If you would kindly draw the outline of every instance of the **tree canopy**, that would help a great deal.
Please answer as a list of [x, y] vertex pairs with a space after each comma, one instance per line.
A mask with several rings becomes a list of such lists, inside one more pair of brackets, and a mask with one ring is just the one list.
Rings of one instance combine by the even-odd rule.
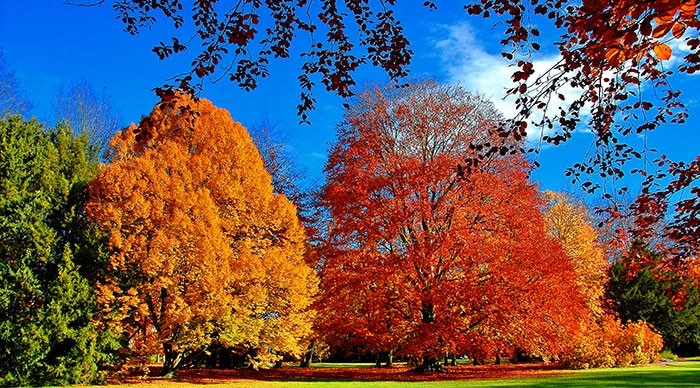
[[603, 308], [605, 289], [607, 282], [607, 272], [609, 265], [598, 240], [598, 236], [590, 215], [585, 207], [567, 195], [562, 193], [544, 192], [546, 202], [544, 215], [547, 232], [561, 242], [568, 256], [572, 260], [577, 277], [576, 283], [583, 295], [587, 306], [592, 315], [599, 316], [603, 313]]
[[194, 101], [183, 95], [174, 95], [167, 105], [160, 105], [137, 125], [133, 125], [115, 135], [110, 146], [110, 163], [91, 184], [90, 214], [109, 235], [110, 259], [109, 274], [99, 290], [100, 301], [108, 317], [127, 333], [133, 350], [142, 355], [165, 353], [164, 373], [200, 361], [215, 347], [225, 348], [229, 353], [247, 354], [253, 362], [274, 360], [286, 354], [300, 354], [305, 347], [303, 341], [309, 333], [313, 316], [307, 309], [316, 291], [315, 272], [303, 262], [305, 235], [294, 206], [284, 195], [274, 194], [270, 176], [263, 167], [263, 161], [244, 127], [232, 120], [227, 111], [215, 108], [208, 100]]
[[[668, 220], [662, 231], [671, 243], [663, 250], [669, 264], [686, 273], [697, 265], [700, 225], [696, 214], [700, 206], [700, 160], [672, 161], [646, 145], [635, 145], [635, 138], [668, 123], [684, 123], [688, 115], [681, 99], [681, 91], [672, 87], [668, 79], [674, 72], [693, 74], [700, 68], [698, 8], [695, 0], [671, 1], [584, 1], [538, 0], [527, 2], [508, 0], [481, 0], [463, 3], [468, 14], [497, 18], [503, 27], [502, 56], [514, 65], [513, 84], [507, 93], [515, 97], [518, 115], [499, 129], [501, 135], [479, 153], [468, 156], [462, 165], [468, 168], [495, 153], [512, 152], [503, 143], [514, 145], [507, 139], [523, 139], [531, 126], [541, 127], [541, 140], [556, 145], [571, 139], [580, 127], [587, 127], [594, 135], [592, 151], [566, 172], [585, 189], [594, 192], [603, 187], [601, 180], [617, 180], [629, 173], [639, 173], [644, 181], [641, 193], [629, 210], [637, 225], [632, 232], [638, 238], [646, 239], [650, 225]], [[291, 57], [293, 45], [303, 45], [299, 51], [304, 60], [298, 78], [302, 92], [298, 110], [302, 120], [307, 120], [307, 112], [314, 107], [313, 88], [319, 81], [326, 89], [344, 97], [352, 96], [355, 84], [353, 73], [362, 63], [381, 67], [391, 79], [398, 81], [406, 77], [413, 53], [401, 22], [395, 15], [396, 1], [244, 1], [230, 7], [227, 2], [216, 0], [180, 1], [113, 0], [112, 6], [128, 33], [136, 34], [156, 23], [170, 22], [177, 32], [162, 40], [152, 49], [159, 58], [164, 59], [199, 46], [190, 67], [158, 91], [174, 88], [194, 92], [205, 78], [226, 76], [246, 91], [255, 88], [259, 79], [269, 76], [269, 61]], [[548, 23], [558, 34], [554, 44], [560, 58], [550, 69], [534, 69], [536, 53], [542, 49], [539, 23]], [[188, 22], [194, 24], [195, 36], [177, 34]], [[425, 10], [438, 11], [447, 6], [425, 0]], [[612, 202], [607, 210], [611, 216], [623, 216]], [[569, 102], [562, 91], [571, 88], [576, 96]], [[643, 167], [630, 170], [629, 161], [638, 161]], [[74, 2], [82, 5], [102, 4], [103, 0], [92, 2]], [[612, 200], [617, 192], [604, 192], [605, 197]]]
[[399, 90], [379, 87], [364, 91], [347, 111], [327, 166], [327, 182], [321, 196], [330, 213], [327, 242], [322, 254], [322, 278], [323, 300], [320, 306], [330, 343], [364, 347], [369, 352], [396, 352], [424, 359], [422, 368], [434, 368], [440, 354], [449, 351], [480, 358], [512, 353], [516, 347], [532, 355], [547, 357], [563, 350], [566, 335], [577, 330], [576, 318], [586, 309], [576, 286], [573, 264], [558, 242], [546, 234], [536, 186], [527, 181], [529, 168], [520, 155], [491, 159], [488, 167], [461, 178], [453, 167], [473, 145], [488, 141], [500, 116], [490, 103], [459, 88], [428, 81]]

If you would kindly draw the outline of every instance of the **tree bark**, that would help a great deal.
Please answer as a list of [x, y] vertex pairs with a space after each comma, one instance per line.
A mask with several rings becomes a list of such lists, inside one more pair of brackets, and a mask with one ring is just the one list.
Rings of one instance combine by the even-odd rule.
[[426, 372], [430, 371], [439, 372], [445, 372], [440, 362], [439, 358], [432, 356], [428, 356], [423, 358], [423, 363], [414, 370], [417, 372]]
[[315, 343], [315, 341], [311, 341], [307, 349], [307, 352], [303, 355], [299, 366], [302, 368], [307, 368], [311, 366], [313, 354], [313, 350]]
[[388, 359], [387, 357], [386, 367], [389, 368], [393, 367], [393, 350], [390, 350], [388, 353]]
[[162, 376], [166, 376], [174, 371], [177, 365], [178, 360], [179, 356], [178, 352], [173, 350], [173, 347], [171, 343], [164, 343], [163, 346], [164, 354], [164, 358], [163, 367], [160, 374]]

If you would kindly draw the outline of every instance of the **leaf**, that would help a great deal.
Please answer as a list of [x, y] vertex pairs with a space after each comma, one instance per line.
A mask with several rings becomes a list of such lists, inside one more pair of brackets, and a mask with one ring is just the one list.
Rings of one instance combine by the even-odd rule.
[[654, 52], [659, 60], [667, 60], [671, 58], [672, 50], [667, 44], [657, 44], [654, 48]]
[[680, 14], [681, 20], [686, 21], [690, 21], [696, 19], [695, 14], [697, 9], [697, 5], [695, 0], [684, 1], [681, 5], [680, 10]]
[[686, 26], [684, 24], [680, 23], [675, 23], [673, 27], [672, 32], [673, 36], [678, 39], [682, 38], [682, 37], [686, 30]]
[[676, 22], [672, 21], [665, 23], [656, 26], [653, 31], [652, 37], [655, 38], [661, 38], [667, 35], [672, 29]]
[[625, 59], [625, 55], [623, 51], [618, 48], [611, 48], [606, 51], [605, 56], [608, 61], [612, 67], [616, 67], [620, 65]]

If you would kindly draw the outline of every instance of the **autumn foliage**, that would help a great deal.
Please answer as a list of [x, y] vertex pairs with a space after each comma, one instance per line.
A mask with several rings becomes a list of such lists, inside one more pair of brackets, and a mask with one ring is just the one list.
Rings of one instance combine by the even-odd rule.
[[626, 366], [657, 361], [664, 344], [662, 337], [648, 324], [641, 320], [625, 323], [618, 319], [616, 312], [610, 310], [610, 306], [619, 302], [609, 300], [606, 291], [609, 284], [608, 273], [610, 265], [605, 256], [590, 214], [583, 205], [564, 193], [545, 192], [546, 205], [544, 214], [548, 234], [559, 240], [572, 261], [576, 278], [575, 283], [586, 304], [588, 312], [578, 317], [580, 330], [572, 333], [569, 339], [571, 345], [567, 352], [562, 353], [562, 361], [570, 367], [577, 368]]
[[603, 315], [594, 323], [585, 325], [583, 330], [572, 338], [574, 345], [569, 352], [563, 355], [562, 359], [568, 367], [584, 369], [595, 367], [610, 367], [617, 366], [626, 367], [632, 364], [641, 365], [659, 361], [659, 352], [663, 349], [664, 343], [661, 335], [655, 332], [651, 326], [643, 321], [630, 322], [623, 324], [610, 315]]
[[546, 191], [544, 194], [546, 202], [544, 214], [547, 233], [559, 241], [572, 261], [576, 275], [576, 285], [583, 296], [591, 316], [598, 317], [603, 313], [604, 294], [607, 281], [607, 275], [609, 264], [598, 239], [598, 233], [594, 227], [591, 217], [584, 205], [575, 201], [565, 194]]
[[516, 348], [530, 355], [550, 358], [565, 350], [567, 336], [579, 329], [576, 317], [587, 312], [577, 287], [574, 266], [557, 239], [547, 236], [537, 188], [528, 181], [528, 166], [520, 155], [492, 159], [489, 165], [462, 178], [455, 168], [472, 145], [487, 141], [499, 118], [489, 103], [456, 87], [442, 86], [429, 81], [398, 90], [375, 88], [362, 93], [346, 114], [326, 169], [328, 179], [323, 191], [323, 203], [330, 211], [327, 241], [323, 254], [321, 311], [329, 343], [371, 352], [398, 353], [423, 359], [422, 369], [435, 367], [436, 359], [447, 351], [479, 359], [513, 353]]
[[[611, 200], [628, 189], [604, 184], [635, 173], [645, 182], [629, 216], [635, 219], [634, 237], [646, 240], [651, 225], [669, 220], [661, 232], [671, 242], [663, 251], [669, 266], [693, 280], [700, 242], [700, 222], [696, 216], [700, 205], [700, 158], [670, 161], [645, 143], [636, 142], [638, 136], [672, 123], [684, 124], [689, 114], [678, 91], [670, 81], [674, 73], [695, 74], [700, 68], [699, 12], [696, 0], [665, 1], [647, 0], [594, 1], [534, 0], [527, 2], [511, 0], [479, 0], [460, 3], [466, 13], [494, 19], [502, 26], [502, 56], [513, 66], [512, 81], [507, 94], [515, 97], [516, 117], [500, 129], [502, 137], [493, 139], [476, 154], [464, 154], [468, 167], [509, 145], [509, 139], [523, 140], [534, 126], [539, 130], [541, 142], [556, 145], [568, 141], [584, 127], [594, 133], [589, 152], [567, 170], [573, 181], [591, 193], [611, 186], [621, 193], [605, 192], [604, 196]], [[193, 92], [201, 88], [203, 80], [214, 75], [228, 78], [246, 91], [254, 89], [261, 78], [269, 77], [271, 60], [299, 56], [303, 60], [298, 77], [302, 97], [297, 109], [304, 122], [316, 103], [313, 93], [317, 83], [342, 97], [354, 95], [354, 71], [364, 64], [378, 66], [395, 82], [407, 76], [413, 53], [400, 19], [396, 15], [397, 1], [344, 0], [243, 2], [231, 8], [220, 0], [193, 0], [190, 13], [180, 0], [118, 0], [112, 5], [128, 33], [136, 34], [155, 23], [172, 23], [176, 30], [192, 22], [196, 34], [176, 34], [162, 40], [151, 50], [161, 59], [196, 50], [189, 67], [157, 91], [179, 88]], [[537, 52], [552, 43], [559, 57], [550, 68], [536, 69]], [[424, 0], [423, 7], [431, 11], [451, 12], [450, 4]], [[613, 202], [608, 209], [613, 217], [624, 216]], [[308, 43], [298, 40], [306, 35]], [[639, 163], [643, 168], [630, 167]]]
[[248, 358], [254, 364], [278, 359], [285, 355], [298, 355], [305, 347], [304, 340], [310, 332], [313, 315], [308, 309], [317, 286], [314, 271], [303, 262], [305, 235], [294, 206], [286, 197], [273, 193], [270, 175], [264, 170], [262, 160], [245, 128], [231, 119], [227, 111], [215, 108], [208, 100], [194, 101], [185, 96], [175, 95], [171, 100], [158, 106], [137, 125], [132, 125], [119, 133], [111, 140], [110, 163], [91, 184], [88, 211], [108, 235], [111, 254], [109, 270], [99, 288], [99, 300], [110, 323], [121, 328], [128, 337], [130, 349], [138, 355], [165, 354], [164, 373], [200, 361], [215, 349]]
[[[700, 206], [700, 157], [684, 161], [674, 161], [647, 145], [636, 145], [636, 138], [671, 123], [684, 124], [689, 114], [681, 98], [681, 90], [672, 87], [671, 79], [674, 73], [694, 74], [700, 69], [698, 8], [695, 0], [671, 1], [636, 0], [567, 2], [556, 0], [539, 0], [528, 3], [506, 0], [483, 0], [465, 6], [469, 13], [486, 17], [494, 15], [503, 16], [506, 25], [503, 56], [517, 66], [512, 78], [515, 83], [508, 93], [515, 96], [518, 114], [505, 134], [521, 137], [529, 125], [545, 129], [542, 140], [557, 145], [573, 137], [575, 132], [584, 125], [595, 135], [585, 160], [573, 165], [567, 172], [575, 182], [591, 193], [608, 186], [603, 181], [615, 182], [627, 174], [637, 174], [643, 182], [641, 192], [627, 214], [622, 213], [614, 199], [628, 190], [627, 186], [618, 187], [618, 192], [606, 192], [603, 196], [611, 202], [607, 212], [614, 217], [630, 217], [634, 219], [633, 238], [649, 240], [651, 231], [660, 223], [662, 236], [669, 242], [662, 250], [668, 267], [691, 280], [696, 267], [700, 238], [700, 222], [696, 215]], [[534, 69], [533, 53], [540, 50], [540, 32], [530, 20], [547, 19], [562, 33], [554, 43], [561, 59], [548, 69]], [[639, 162], [643, 168], [630, 168], [629, 162]], [[568, 99], [561, 91], [571, 88]]]

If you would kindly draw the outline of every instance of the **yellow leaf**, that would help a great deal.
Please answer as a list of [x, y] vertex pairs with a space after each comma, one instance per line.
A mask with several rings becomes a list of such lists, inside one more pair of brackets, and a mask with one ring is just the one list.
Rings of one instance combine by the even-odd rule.
[[672, 52], [671, 48], [666, 44], [659, 44], [655, 46], [654, 47], [654, 52], [659, 60], [666, 60], [670, 59]]

